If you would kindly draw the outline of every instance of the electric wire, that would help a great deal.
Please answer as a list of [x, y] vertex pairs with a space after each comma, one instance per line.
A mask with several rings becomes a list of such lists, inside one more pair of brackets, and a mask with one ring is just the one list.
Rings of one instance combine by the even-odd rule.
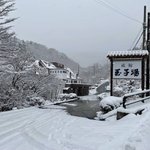
[[138, 23], [142, 24], [142, 22], [132, 17], [128, 16], [125, 12], [118, 8], [116, 8], [113, 6], [111, 6], [113, 5], [105, 1], [101, 0], [94, 0], [96, 3], [101, 4], [109, 9], [110, 9], [115, 12], [129, 19]]
[[[129, 19], [138, 23], [143, 24], [142, 22], [134, 18], [127, 15], [125, 11], [121, 10], [120, 8], [113, 5], [107, 1], [105, 0], [106, 1], [100, 0], [93, 0], [99, 4], [101, 4], [107, 8], [110, 9], [115, 12]], [[135, 49], [141, 38], [143, 34], [143, 29], [144, 28], [140, 29], [140, 33], [139, 31], [134, 41], [133, 42], [133, 43], [130, 49], [133, 50]]]
[[139, 42], [143, 34], [143, 32], [142, 32], [135, 45], [132, 50], [134, 50], [137, 46], [137, 45]]
[[[136, 37], [132, 43], [131, 47], [129, 48], [132, 50], [137, 46], [134, 46], [138, 44], [138, 43], [137, 42], [140, 36], [141, 36], [141, 31], [143, 36], [143, 28], [141, 28], [137, 35], [136, 36]], [[137, 44], [136, 44], [136, 43], [137, 43]]]

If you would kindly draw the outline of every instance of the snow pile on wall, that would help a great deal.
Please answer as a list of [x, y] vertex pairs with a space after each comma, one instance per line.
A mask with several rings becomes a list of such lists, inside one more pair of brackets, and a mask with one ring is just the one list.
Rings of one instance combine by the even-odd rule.
[[109, 96], [104, 98], [100, 101], [100, 104], [99, 104], [102, 111], [106, 113], [107, 112], [119, 107], [122, 102], [122, 98], [120, 97]]

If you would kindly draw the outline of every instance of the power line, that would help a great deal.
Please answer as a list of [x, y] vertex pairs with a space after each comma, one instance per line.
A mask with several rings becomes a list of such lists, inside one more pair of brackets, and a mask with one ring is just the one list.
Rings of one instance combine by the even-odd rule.
[[139, 42], [143, 34], [143, 32], [142, 32], [135, 45], [132, 50], [134, 50]]
[[142, 24], [142, 22], [132, 17], [128, 16], [125, 12], [118, 8], [116, 8], [113, 6], [111, 6], [113, 5], [105, 1], [101, 0], [94, 0], [96, 3], [101, 4], [109, 9], [110, 9], [115, 12], [129, 19], [138, 23]]
[[142, 32], [143, 28], [141, 28], [137, 35], [136, 36], [136, 37], [132, 43], [131, 47], [129, 48], [132, 49], [134, 48], [132, 47], [136, 47], [134, 46], [137, 40], [141, 34], [141, 32], [144, 33]]
[[143, 30], [142, 32], [143, 28], [142, 30], [141, 28], [137, 35], [135, 39], [132, 44], [131, 49], [130, 47], [131, 50], [135, 49], [141, 38], [143, 34]]

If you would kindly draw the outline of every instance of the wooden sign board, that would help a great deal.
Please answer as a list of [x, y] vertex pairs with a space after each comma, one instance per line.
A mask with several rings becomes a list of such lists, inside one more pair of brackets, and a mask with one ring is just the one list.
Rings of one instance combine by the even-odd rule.
[[125, 79], [129, 80], [134, 79], [132, 80], [136, 79], [141, 80], [141, 88], [143, 91], [145, 87], [145, 83], [147, 83], [146, 85], [146, 89], [149, 89], [149, 52], [146, 50], [133, 50], [131, 51], [111, 51], [107, 56], [110, 60], [111, 64], [110, 75], [110, 80], [111, 96], [113, 96], [113, 80], [116, 79]]
[[142, 75], [142, 61], [140, 60], [117, 60], [115, 61], [114, 59], [113, 64], [113, 79], [141, 79]]

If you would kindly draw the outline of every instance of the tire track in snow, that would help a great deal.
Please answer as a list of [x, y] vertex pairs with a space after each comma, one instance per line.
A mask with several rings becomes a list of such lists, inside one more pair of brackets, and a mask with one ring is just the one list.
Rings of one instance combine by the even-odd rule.
[[[1, 146], [6, 144], [9, 141], [13, 139], [19, 135], [20, 135], [22, 131], [27, 125], [31, 124], [31, 119], [33, 123], [33, 120], [37, 118], [41, 113], [39, 110], [38, 113], [33, 110], [32, 111], [33, 107], [32, 109], [27, 109], [19, 111], [18, 110], [16, 111], [12, 111], [12, 113], [6, 114], [6, 118], [4, 114], [3, 112], [3, 114], [4, 116], [0, 117], [2, 124], [1, 122], [0, 127], [0, 144]], [[3, 117], [4, 119], [4, 121], [2, 121]], [[33, 115], [32, 112], [33, 112], [35, 113]]]
[[[51, 120], [55, 119], [56, 117], [56, 112], [54, 111], [55, 112], [51, 112], [51, 114], [53, 117], [46, 115], [46, 118], [45, 116], [45, 112], [41, 114], [40, 113], [40, 117], [38, 117], [35, 121], [30, 124], [28, 124], [24, 127], [24, 131], [21, 134], [24, 139], [30, 144], [32, 144], [35, 148], [39, 150], [43, 149], [46, 150], [58, 150], [58, 148], [56, 149], [57, 145], [56, 146], [56, 142], [52, 141], [51, 142], [48, 140], [48, 136], [49, 134], [46, 135], [46, 134], [40, 132], [40, 127], [41, 129], [45, 128], [49, 128], [47, 127], [50, 126]], [[48, 113], [50, 113], [49, 111]]]

